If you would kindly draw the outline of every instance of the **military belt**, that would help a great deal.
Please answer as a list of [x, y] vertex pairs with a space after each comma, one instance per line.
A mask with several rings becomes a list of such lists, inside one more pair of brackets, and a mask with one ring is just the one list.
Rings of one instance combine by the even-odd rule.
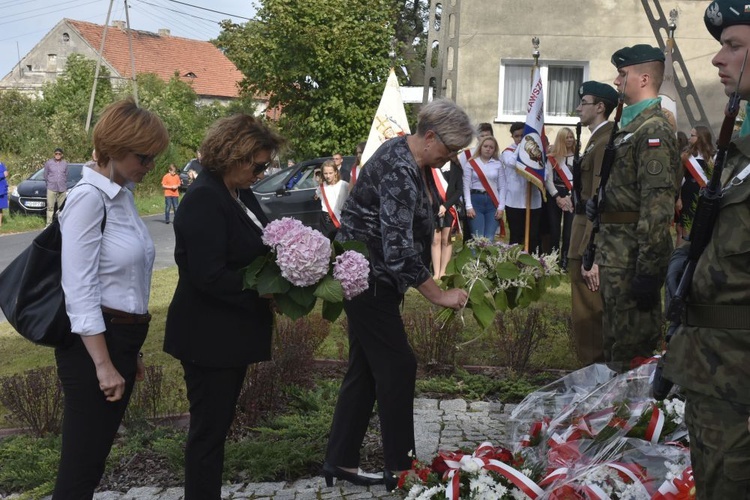
[[735, 329], [750, 330], [750, 306], [746, 305], [720, 305], [688, 304], [684, 322], [687, 326], [722, 329]]
[[623, 224], [638, 223], [640, 216], [640, 212], [604, 212], [600, 214], [600, 222], [607, 224]]

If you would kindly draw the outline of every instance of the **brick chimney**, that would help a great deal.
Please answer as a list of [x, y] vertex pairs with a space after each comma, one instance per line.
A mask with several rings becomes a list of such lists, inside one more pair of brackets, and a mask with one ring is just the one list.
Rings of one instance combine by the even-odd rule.
[[170, 37], [171, 35], [170, 29], [162, 28], [158, 30], [158, 32], [159, 36], [164, 37]]
[[125, 30], [126, 26], [126, 25], [125, 21], [121, 20], [113, 20], [112, 23], [112, 27], [115, 27], [121, 30]]

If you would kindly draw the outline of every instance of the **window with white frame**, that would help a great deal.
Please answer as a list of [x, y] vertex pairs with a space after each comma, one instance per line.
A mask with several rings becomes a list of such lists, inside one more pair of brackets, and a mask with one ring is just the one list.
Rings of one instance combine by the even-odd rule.
[[[552, 124], [564, 124], [573, 123], [579, 120], [574, 113], [580, 99], [576, 93], [588, 74], [588, 63], [571, 61], [539, 61], [540, 72], [544, 87], [545, 109], [545, 122]], [[498, 109], [498, 121], [524, 121], [531, 83], [531, 71], [533, 60], [502, 60], [500, 69]]]

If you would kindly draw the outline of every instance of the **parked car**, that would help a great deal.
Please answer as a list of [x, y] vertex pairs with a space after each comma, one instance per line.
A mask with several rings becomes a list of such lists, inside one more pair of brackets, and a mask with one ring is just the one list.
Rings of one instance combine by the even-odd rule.
[[[9, 199], [9, 209], [11, 214], [38, 215], [46, 217], [47, 200], [46, 193], [46, 184], [44, 178], [44, 169], [42, 168], [36, 172], [27, 179], [18, 184], [11, 193]], [[77, 183], [81, 180], [84, 164], [76, 163], [69, 163], [67, 170], [67, 187], [68, 191]]]
[[[321, 207], [320, 200], [314, 200], [315, 189], [318, 183], [315, 178], [315, 171], [320, 169], [324, 161], [332, 159], [331, 157], [323, 157], [304, 161], [268, 176], [257, 183], [252, 187], [255, 195], [270, 221], [284, 217], [292, 217], [315, 229], [320, 229], [320, 217]], [[342, 170], [350, 170], [355, 160], [355, 156], [343, 156]]]
[[195, 157], [187, 163], [179, 173], [180, 180], [180, 184], [179, 191], [182, 192], [186, 191], [189, 185], [192, 181], [190, 177], [190, 171], [193, 170], [198, 174], [202, 171], [202, 166]]

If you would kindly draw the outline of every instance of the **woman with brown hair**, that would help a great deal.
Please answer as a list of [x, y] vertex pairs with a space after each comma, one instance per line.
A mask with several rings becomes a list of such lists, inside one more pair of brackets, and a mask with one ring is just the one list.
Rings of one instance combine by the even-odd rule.
[[711, 130], [705, 126], [699, 125], [691, 130], [687, 148], [681, 155], [684, 175], [679, 197], [676, 203], [676, 210], [679, 214], [676, 229], [676, 246], [680, 244], [689, 233], [686, 229], [692, 222], [700, 189], [705, 186], [706, 180], [713, 168], [713, 158], [715, 154], [715, 149], [713, 145]]
[[551, 147], [548, 157], [549, 171], [547, 173], [546, 188], [553, 200], [548, 200], [546, 204], [551, 246], [551, 250], [560, 249], [560, 264], [563, 271], [567, 271], [567, 258], [574, 215], [571, 195], [573, 162], [575, 143], [575, 135], [569, 127], [563, 127], [558, 132], [554, 143]]
[[190, 423], [185, 452], [185, 500], [220, 500], [225, 440], [234, 417], [235, 407], [249, 364], [270, 359], [273, 316], [269, 300], [243, 288], [242, 269], [270, 250], [262, 241], [262, 231], [268, 221], [250, 187], [262, 177], [285, 140], [261, 121], [249, 115], [240, 114], [218, 120], [210, 128], [201, 146], [203, 170], [185, 195], [174, 220], [175, 238], [175, 258], [179, 273], [178, 283], [167, 314], [164, 350], [181, 361], [190, 405]]
[[96, 163], [83, 169], [82, 181], [70, 192], [59, 218], [62, 237], [62, 280], [67, 312], [71, 323], [72, 343], [55, 350], [56, 363], [64, 394], [64, 408], [61, 456], [53, 499], [91, 499], [104, 471], [105, 462], [128, 403], [135, 380], [142, 380], [144, 367], [139, 352], [149, 329], [148, 302], [155, 251], [151, 237], [135, 206], [132, 192], [126, 185], [140, 182], [154, 167], [154, 158], [167, 147], [169, 140], [167, 130], [158, 116], [137, 106], [132, 100], [123, 100], [107, 107], [93, 130]]

